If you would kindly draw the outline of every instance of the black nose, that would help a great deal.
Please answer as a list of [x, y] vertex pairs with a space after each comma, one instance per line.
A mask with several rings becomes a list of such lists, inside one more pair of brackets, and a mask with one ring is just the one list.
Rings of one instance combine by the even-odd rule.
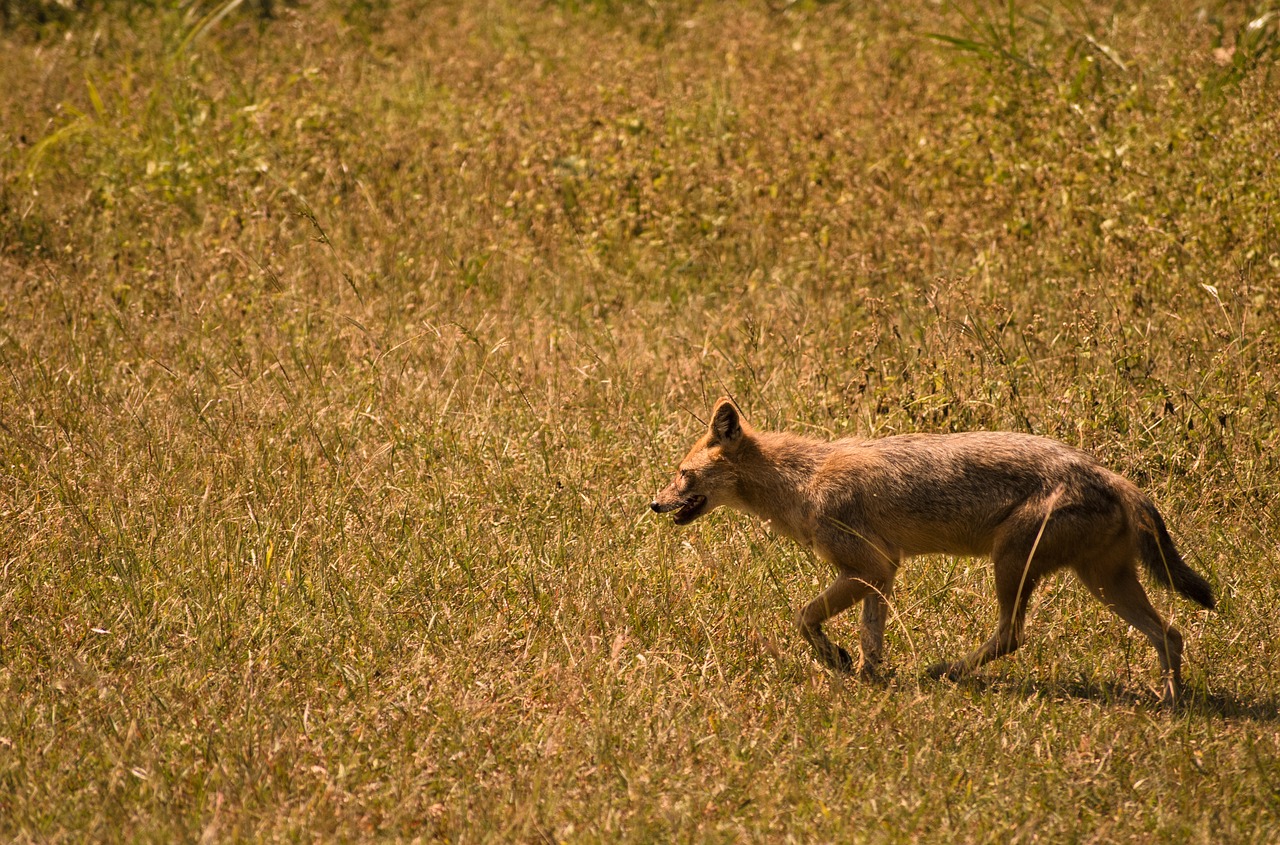
[[657, 513], [661, 513], [661, 506], [658, 501], [655, 500], [650, 503], [650, 507], [653, 512]]

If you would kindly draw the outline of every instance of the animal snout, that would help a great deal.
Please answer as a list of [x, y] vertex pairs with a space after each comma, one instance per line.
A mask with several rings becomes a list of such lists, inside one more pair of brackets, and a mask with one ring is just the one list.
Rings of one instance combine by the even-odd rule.
[[663, 513], [663, 507], [659, 501], [655, 499], [651, 502], [649, 506], [652, 511], [656, 513]]

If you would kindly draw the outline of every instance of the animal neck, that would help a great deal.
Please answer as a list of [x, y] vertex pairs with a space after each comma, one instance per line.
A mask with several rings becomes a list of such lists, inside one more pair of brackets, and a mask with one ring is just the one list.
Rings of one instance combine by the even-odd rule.
[[794, 435], [761, 433], [742, 446], [742, 453], [738, 461], [738, 496], [745, 510], [769, 522], [784, 534], [801, 539], [811, 506], [810, 482], [829, 451], [827, 444]]

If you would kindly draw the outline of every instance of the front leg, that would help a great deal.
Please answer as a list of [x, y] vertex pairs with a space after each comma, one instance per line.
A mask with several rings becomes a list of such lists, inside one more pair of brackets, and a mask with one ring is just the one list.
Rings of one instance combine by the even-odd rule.
[[[817, 659], [826, 666], [842, 673], [852, 673], [854, 666], [852, 658], [847, 651], [830, 640], [821, 627], [823, 622], [870, 595], [875, 595], [867, 581], [857, 577], [842, 575], [820, 595], [804, 607], [797, 616], [797, 626], [802, 636], [813, 648]], [[881, 623], [880, 636], [882, 637], [883, 624]]]
[[871, 587], [863, 600], [860, 637], [861, 659], [858, 671], [861, 676], [867, 679], [879, 678], [883, 657], [883, 646], [884, 632], [888, 610], [887, 594]]

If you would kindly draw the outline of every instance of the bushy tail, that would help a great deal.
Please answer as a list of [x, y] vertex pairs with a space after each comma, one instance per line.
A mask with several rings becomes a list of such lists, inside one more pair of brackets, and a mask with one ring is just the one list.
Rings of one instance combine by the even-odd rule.
[[1150, 573], [1156, 580], [1206, 608], [1213, 609], [1216, 603], [1210, 584], [1184, 561], [1177, 550], [1155, 505], [1143, 495], [1142, 500], [1136, 504], [1139, 510], [1137, 524], [1139, 556]]

